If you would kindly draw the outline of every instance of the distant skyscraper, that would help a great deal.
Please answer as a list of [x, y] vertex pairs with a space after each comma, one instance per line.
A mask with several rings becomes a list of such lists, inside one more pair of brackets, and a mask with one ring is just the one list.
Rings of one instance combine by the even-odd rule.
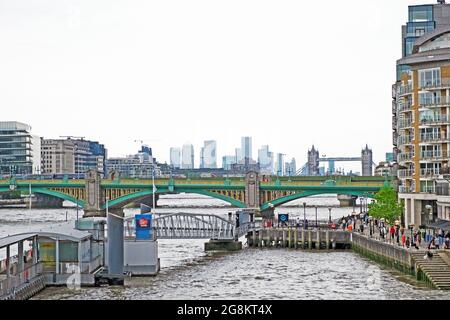
[[200, 168], [217, 168], [216, 147], [216, 141], [212, 140], [207, 140], [209, 141], [204, 141], [204, 147], [201, 148], [200, 157]]
[[258, 151], [258, 162], [260, 166], [261, 173], [268, 174], [273, 174], [273, 152], [269, 152], [269, 146], [267, 145], [263, 145]]
[[181, 152], [180, 148], [177, 148], [174, 147], [170, 148], [170, 165], [174, 167], [175, 168], [180, 168], [181, 166]]
[[194, 167], [194, 149], [192, 144], [184, 144], [182, 148], [182, 159], [181, 168], [184, 169], [193, 169]]
[[284, 154], [280, 153], [277, 153], [276, 171], [276, 175], [278, 176], [282, 176], [284, 173]]
[[236, 164], [236, 157], [234, 156], [223, 156], [222, 159], [222, 168], [225, 170], [231, 170], [233, 165]]
[[[252, 138], [250, 137], [242, 137], [241, 140], [241, 148], [242, 158], [245, 159], [252, 159]], [[250, 160], [247, 160], [247, 162], [250, 162]]]
[[295, 176], [296, 172], [296, 162], [295, 158], [292, 158], [290, 162], [286, 162], [285, 165], [285, 176]]
[[243, 153], [241, 148], [236, 148], [235, 151], [235, 159], [236, 163], [239, 163], [243, 162]]

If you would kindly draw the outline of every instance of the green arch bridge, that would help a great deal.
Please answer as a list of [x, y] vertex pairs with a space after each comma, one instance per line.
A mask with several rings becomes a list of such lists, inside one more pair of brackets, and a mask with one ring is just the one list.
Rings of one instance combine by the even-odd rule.
[[[155, 194], [192, 193], [204, 195], [225, 201], [236, 207], [257, 209], [262, 212], [297, 199], [314, 195], [325, 194], [332, 194], [371, 197], [382, 187], [392, 183], [392, 177], [335, 176], [331, 177], [314, 176], [278, 177], [261, 176], [256, 172], [249, 172], [245, 177], [235, 178], [155, 179]], [[97, 171], [91, 170], [86, 175], [85, 179], [61, 179], [45, 180], [41, 179], [25, 180], [17, 180], [13, 178], [6, 180], [0, 180], [0, 192], [8, 192], [12, 190], [17, 190], [28, 195], [29, 190], [34, 194], [39, 194], [70, 201], [77, 204], [84, 209], [86, 215], [103, 215], [107, 204], [109, 209], [119, 209], [132, 202], [136, 202], [153, 195], [152, 179], [102, 179]]]

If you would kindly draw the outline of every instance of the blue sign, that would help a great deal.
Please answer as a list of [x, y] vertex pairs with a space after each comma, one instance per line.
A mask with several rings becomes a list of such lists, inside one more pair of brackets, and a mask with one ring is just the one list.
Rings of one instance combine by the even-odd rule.
[[147, 240], [151, 239], [152, 214], [136, 214], [135, 216], [136, 236], [136, 240]]
[[278, 220], [281, 222], [288, 222], [289, 220], [289, 214], [278, 214]]

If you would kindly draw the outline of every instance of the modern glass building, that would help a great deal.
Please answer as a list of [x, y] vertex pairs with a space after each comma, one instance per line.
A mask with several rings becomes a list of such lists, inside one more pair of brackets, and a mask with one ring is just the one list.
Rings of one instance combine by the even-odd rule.
[[266, 174], [273, 174], [273, 163], [274, 161], [273, 156], [273, 152], [270, 151], [268, 145], [263, 145], [258, 151], [258, 161], [260, 168], [261, 173]]
[[194, 167], [194, 148], [192, 144], [184, 144], [182, 148], [182, 157], [181, 168], [184, 169], [193, 169]]
[[400, 181], [399, 192], [399, 197], [405, 200], [405, 224], [417, 226], [429, 220], [430, 216], [436, 218], [446, 216], [438, 214], [436, 188], [436, 181], [442, 173], [442, 168], [447, 167], [450, 160], [450, 5], [442, 3], [413, 6], [408, 7], [408, 21], [402, 28], [402, 42], [403, 54], [401, 59], [397, 61], [397, 70], [396, 81], [392, 88], [393, 103], [392, 107], [393, 143], [393, 151], [397, 169], [396, 172]]
[[39, 174], [41, 169], [40, 147], [41, 148], [40, 138], [31, 134], [31, 127], [28, 125], [23, 123], [12, 121], [0, 122], [0, 172], [2, 175], [27, 174]]
[[241, 140], [241, 150], [242, 158], [245, 159], [252, 159], [252, 138], [250, 137], [242, 137]]
[[181, 166], [181, 152], [180, 148], [176, 148], [172, 147], [170, 149], [170, 165], [174, 168], [175, 168], [179, 169]]
[[216, 141], [212, 140], [206, 140], [208, 141], [204, 141], [204, 145], [201, 149], [200, 156], [200, 168], [217, 168], [217, 161], [216, 150], [217, 146]]

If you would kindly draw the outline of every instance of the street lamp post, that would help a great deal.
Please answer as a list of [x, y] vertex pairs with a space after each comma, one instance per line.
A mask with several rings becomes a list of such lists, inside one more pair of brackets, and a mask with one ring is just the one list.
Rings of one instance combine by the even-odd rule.
[[362, 209], [363, 197], [359, 197], [359, 213], [362, 213]]
[[316, 205], [315, 208], [315, 212], [316, 224], [316, 228], [318, 228], [318, 209]]
[[304, 214], [304, 218], [303, 229], [305, 229], [306, 225], [306, 202], [303, 202]]
[[331, 212], [332, 208], [330, 207], [328, 207], [329, 213], [329, 223], [333, 222], [331, 220]]
[[76, 219], [78, 223], [79, 215], [79, 196], [77, 196], [76, 211]]

